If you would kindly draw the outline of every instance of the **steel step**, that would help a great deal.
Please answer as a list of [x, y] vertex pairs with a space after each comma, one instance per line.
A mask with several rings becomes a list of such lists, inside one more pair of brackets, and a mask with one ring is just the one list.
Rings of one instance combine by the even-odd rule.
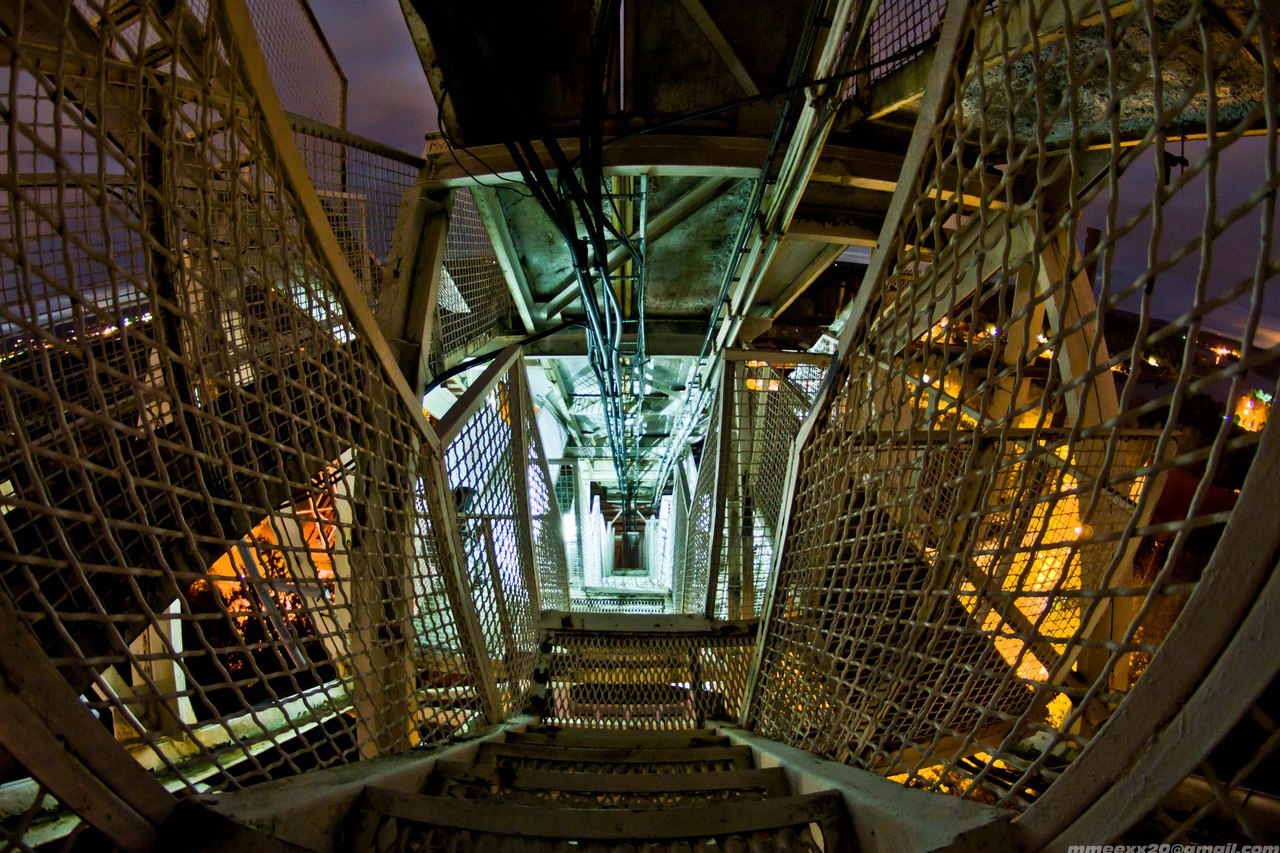
[[569, 808], [548, 804], [531, 806], [494, 795], [481, 802], [408, 793], [370, 786], [363, 794], [361, 806], [365, 820], [356, 843], [375, 848], [381, 836], [392, 838], [403, 847], [448, 849], [460, 842], [470, 845], [467, 849], [536, 850], [553, 849], [556, 842], [626, 841], [634, 844], [716, 840], [718, 849], [730, 839], [763, 843], [773, 850], [826, 851], [851, 850], [853, 841], [840, 795], [829, 792], [747, 802], [705, 802], [695, 806], [681, 806], [659, 809], [605, 809]]
[[748, 747], [701, 747], [682, 749], [579, 747], [561, 747], [530, 744], [511, 744], [486, 742], [481, 744], [475, 762], [477, 766], [521, 767], [585, 772], [640, 773], [696, 773], [712, 771], [753, 769], [753, 758]]
[[715, 746], [726, 747], [731, 745], [729, 738], [717, 734], [714, 730], [700, 729], [664, 731], [618, 730], [593, 730], [566, 728], [545, 727], [521, 732], [508, 732], [505, 736], [505, 743], [588, 748], [619, 748], [684, 749]]
[[424, 793], [430, 795], [475, 800], [497, 795], [521, 804], [539, 804], [549, 802], [586, 808], [642, 808], [663, 807], [692, 802], [771, 799], [790, 796], [791, 790], [785, 774], [780, 768], [721, 771], [692, 774], [629, 774], [573, 772], [516, 768], [480, 767], [442, 760], [436, 764]]

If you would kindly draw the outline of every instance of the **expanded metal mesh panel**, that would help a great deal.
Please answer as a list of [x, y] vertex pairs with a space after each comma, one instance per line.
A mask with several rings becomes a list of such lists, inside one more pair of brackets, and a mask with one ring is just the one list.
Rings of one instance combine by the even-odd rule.
[[700, 728], [707, 719], [735, 719], [740, 711], [755, 640], [754, 625], [750, 631], [722, 635], [638, 632], [622, 629], [613, 632], [551, 631], [544, 642], [552, 647], [545, 662], [549, 675], [548, 696], [543, 718], [546, 723], [574, 727], [648, 729], [677, 729]]
[[[688, 512], [684, 558], [684, 582], [681, 589], [675, 591], [675, 612], [703, 613], [706, 609], [711, 571], [711, 551], [717, 544], [715, 535], [717, 475], [719, 464], [721, 435], [717, 428], [708, 433], [699, 462], [696, 487], [691, 498]], [[712, 411], [720, 410], [717, 405]]]
[[372, 310], [378, 314], [384, 289], [389, 285], [387, 264], [400, 205], [406, 192], [413, 186], [421, 165], [417, 158], [363, 143], [339, 131], [307, 122], [294, 122], [295, 139], [344, 256]]
[[726, 381], [730, 386], [730, 423], [721, 440], [731, 442], [717, 500], [724, 509], [720, 541], [721, 554], [716, 589], [715, 617], [721, 618], [752, 618], [760, 613], [770, 581], [777, 524], [782, 515], [784, 481], [795, 438], [810, 406], [804, 390], [789, 379], [787, 368], [795, 365], [749, 361], [726, 364]]
[[469, 799], [482, 800], [490, 796], [498, 796], [510, 802], [528, 805], [554, 804], [562, 807], [585, 808], [620, 808], [624, 809], [693, 806], [707, 803], [764, 800], [767, 795], [763, 785], [757, 787], [698, 791], [678, 791], [655, 793], [598, 793], [552, 790], [538, 790], [524, 791], [484, 780], [467, 784], [456, 783], [445, 787], [442, 795]]
[[337, 271], [304, 207], [307, 188], [291, 180], [282, 118], [260, 102], [248, 80], [266, 80], [247, 45], [228, 36], [232, 17], [198, 14], [182, 2], [166, 13], [145, 2], [120, 20], [92, 2], [9, 3], [0, 12], [0, 110], [10, 120], [0, 161], [0, 308], [6, 345], [0, 368], [5, 440], [0, 458], [0, 590], [92, 711], [111, 721], [122, 746], [171, 788], [231, 787], [453, 735], [475, 718], [474, 681], [447, 606], [428, 607], [425, 592], [442, 586], [437, 537], [439, 461], [429, 449], [421, 416], [391, 385], [364, 329], [354, 321]]
[[453, 363], [489, 340], [506, 322], [511, 310], [510, 294], [490, 240], [481, 220], [470, 191], [462, 189], [455, 192], [448, 228], [446, 249], [439, 288], [437, 321], [432, 345], [439, 370]]
[[341, 128], [346, 127], [347, 80], [310, 8], [308, 0], [246, 0], [273, 83], [286, 110]]
[[1274, 288], [1276, 274], [1277, 98], [1274, 29], [1268, 29], [1260, 7], [1142, 0], [1080, 17], [1074, 3], [993, 1], [961, 5], [959, 52], [939, 92], [936, 125], [922, 125], [921, 163], [905, 175], [913, 190], [873, 262], [872, 300], [850, 322], [840, 371], [800, 458], [795, 501], [751, 716], [762, 734], [923, 787], [1019, 809], [1043, 794], [1064, 764], [1096, 742], [1096, 733], [1137, 681], [1195, 588], [1243, 487], [1280, 369]]
[[518, 446], [513, 437], [512, 420], [523, 415], [510, 370], [484, 392], [484, 401], [445, 449], [445, 463], [457, 510], [462, 546], [466, 556], [468, 592], [477, 616], [506, 713], [522, 710], [530, 684], [536, 648], [537, 609], [535, 603], [537, 568], [526, 528], [528, 507], [517, 488], [518, 466], [528, 466], [528, 446]]

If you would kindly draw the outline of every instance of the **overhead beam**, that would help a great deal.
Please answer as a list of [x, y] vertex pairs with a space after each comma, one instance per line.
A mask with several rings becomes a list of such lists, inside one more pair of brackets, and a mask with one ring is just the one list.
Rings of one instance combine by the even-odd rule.
[[[646, 332], [646, 354], [656, 357], [696, 357], [700, 355], [705, 337], [705, 318], [702, 331], [663, 331], [660, 320], [652, 322]], [[525, 345], [524, 351], [527, 358], [547, 358], [582, 357], [588, 354], [584, 335], [563, 333]], [[519, 341], [513, 337], [494, 338], [493, 344], [495, 348]]]
[[817, 242], [833, 244], [843, 247], [854, 245], [874, 247], [878, 236], [881, 219], [863, 215], [846, 215], [839, 212], [832, 212], [825, 215], [812, 211], [807, 211], [802, 208], [792, 221], [787, 233], [788, 237]]
[[796, 276], [774, 300], [772, 304], [765, 309], [769, 317], [776, 318], [786, 311], [839, 257], [843, 253], [846, 243], [832, 242], [821, 246], [811, 262]]
[[[601, 154], [605, 175], [639, 175], [685, 177], [756, 178], [769, 149], [770, 139], [757, 137], [683, 135], [652, 133], [607, 139]], [[430, 190], [472, 186], [495, 179], [522, 182], [523, 178], [504, 144], [451, 149], [441, 134], [431, 134], [426, 138], [424, 188]], [[900, 155], [876, 149], [847, 147], [827, 144], [816, 161], [811, 178], [815, 181], [856, 186], [864, 184], [890, 193], [890, 171], [895, 179], [894, 161], [902, 162]], [[557, 143], [571, 161], [577, 158], [581, 141], [575, 137], [558, 139]], [[542, 141], [533, 146], [545, 162], [551, 162]]]
[[732, 47], [727, 40], [700, 0], [681, 0], [681, 5], [701, 31], [745, 93], [750, 96], [758, 95], [760, 91]]
[[[649, 246], [720, 196], [735, 182], [730, 179], [721, 177], [709, 177], [702, 180], [677, 200], [649, 219], [645, 229], [645, 239]], [[579, 289], [575, 277], [571, 275], [561, 280], [555, 294], [541, 308], [544, 317], [550, 318], [560, 313], [579, 298]], [[610, 273], [621, 267], [629, 255], [624, 246], [619, 246], [609, 253], [607, 261]], [[629, 241], [637, 241], [639, 233], [629, 234]]]
[[[607, 140], [601, 154], [605, 175], [638, 175], [749, 178], [757, 176], [768, 143], [767, 139], [715, 136], [685, 136], [649, 134]], [[434, 134], [427, 137], [427, 184], [431, 189], [471, 186], [486, 178], [522, 182], [523, 178], [505, 145], [489, 145], [449, 150], [440, 138], [441, 152], [433, 147], [439, 136]], [[580, 140], [574, 137], [558, 139], [558, 145], [572, 162], [579, 156]], [[552, 162], [543, 142], [537, 140], [532, 146], [543, 162]]]
[[[827, 145], [829, 133], [845, 99], [843, 86], [817, 87], [807, 96], [797, 119], [768, 200], [761, 208], [759, 222], [746, 256], [732, 267], [736, 282], [730, 294], [727, 315], [722, 318], [716, 340], [717, 349], [733, 344], [752, 310], [758, 291], [799, 205], [805, 189], [813, 178]], [[851, 0], [837, 0], [831, 13], [832, 24], [820, 46], [814, 72], [820, 79], [848, 67], [860, 53], [876, 4], [859, 4]]]

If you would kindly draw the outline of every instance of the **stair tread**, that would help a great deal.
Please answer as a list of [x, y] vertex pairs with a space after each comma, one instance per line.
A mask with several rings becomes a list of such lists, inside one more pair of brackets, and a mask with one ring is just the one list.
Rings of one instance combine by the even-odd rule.
[[729, 738], [707, 729], [666, 731], [586, 730], [561, 729], [544, 731], [507, 732], [505, 742], [511, 744], [527, 744], [590, 748], [595, 747], [622, 748], [683, 749], [701, 746], [731, 746]]
[[476, 760], [477, 764], [493, 764], [498, 758], [521, 759], [565, 763], [612, 764], [690, 764], [708, 762], [732, 762], [743, 770], [751, 767], [752, 756], [749, 748], [742, 746], [718, 746], [677, 749], [616, 747], [571, 747], [531, 744], [484, 742], [480, 747]]
[[790, 788], [785, 773], [779, 768], [713, 771], [696, 774], [624, 774], [563, 771], [466, 765], [458, 762], [441, 761], [436, 764], [434, 773], [442, 780], [480, 783], [514, 789], [587, 793], [623, 793], [632, 794], [723, 791], [761, 788], [770, 797], [789, 796]]
[[554, 804], [527, 805], [496, 796], [476, 801], [409, 793], [371, 786], [364, 793], [364, 809], [385, 817], [430, 826], [526, 838], [574, 840], [669, 840], [751, 833], [817, 823], [827, 826], [839, 826], [844, 820], [842, 797], [834, 791], [744, 802], [722, 801], [659, 809], [597, 809], [559, 806]]

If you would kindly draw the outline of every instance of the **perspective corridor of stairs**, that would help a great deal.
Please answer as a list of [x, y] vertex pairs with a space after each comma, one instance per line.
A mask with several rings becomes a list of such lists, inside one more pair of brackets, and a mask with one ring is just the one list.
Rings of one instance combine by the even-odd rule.
[[682, 853], [764, 853], [768, 851], [841, 851], [854, 849], [852, 830], [841, 796], [834, 791], [794, 795], [782, 768], [756, 768], [751, 749], [706, 729], [671, 731], [608, 731], [532, 727], [525, 731], [507, 731], [502, 741], [481, 743], [472, 762], [437, 761], [420, 794], [373, 786], [366, 787], [349, 823], [349, 849], [389, 851], [448, 851], [452, 853], [524, 851], [608, 853], [674, 851]]

